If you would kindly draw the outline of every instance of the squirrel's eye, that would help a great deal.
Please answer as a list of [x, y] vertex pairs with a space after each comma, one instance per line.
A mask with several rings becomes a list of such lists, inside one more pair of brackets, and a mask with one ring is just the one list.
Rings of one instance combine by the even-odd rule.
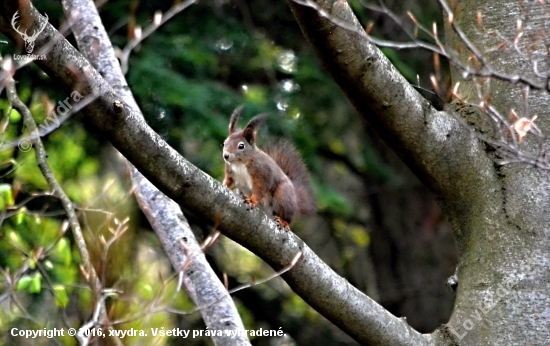
[[239, 151], [240, 150], [244, 149], [244, 143], [243, 142], [239, 142], [238, 147]]

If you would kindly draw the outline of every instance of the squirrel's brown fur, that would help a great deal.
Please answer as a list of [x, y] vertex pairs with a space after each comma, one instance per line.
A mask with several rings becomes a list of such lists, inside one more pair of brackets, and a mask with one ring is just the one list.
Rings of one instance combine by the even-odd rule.
[[309, 214], [315, 210], [308, 172], [298, 152], [288, 141], [280, 140], [264, 152], [255, 145], [258, 127], [265, 121], [265, 116], [261, 115], [254, 117], [243, 130], [237, 130], [236, 125], [242, 111], [242, 107], [238, 107], [232, 114], [229, 126], [229, 135], [224, 144], [223, 155], [225, 162], [225, 171], [224, 184], [242, 195], [251, 206], [260, 206], [267, 212], [273, 214], [281, 226], [287, 228], [295, 217], [302, 214]]

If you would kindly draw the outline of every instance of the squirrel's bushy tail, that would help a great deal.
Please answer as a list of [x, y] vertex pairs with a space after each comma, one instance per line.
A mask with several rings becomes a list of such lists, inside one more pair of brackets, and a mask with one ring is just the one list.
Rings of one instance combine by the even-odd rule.
[[304, 215], [310, 214], [315, 211], [315, 207], [312, 188], [311, 187], [308, 171], [300, 155], [293, 145], [287, 141], [280, 138], [277, 142], [265, 151], [277, 164], [288, 177], [293, 184], [296, 192], [298, 205], [300, 213]]

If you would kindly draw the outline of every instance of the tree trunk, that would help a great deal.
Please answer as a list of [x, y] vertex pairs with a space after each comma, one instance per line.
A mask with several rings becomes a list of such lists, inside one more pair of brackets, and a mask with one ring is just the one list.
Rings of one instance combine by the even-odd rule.
[[[491, 172], [496, 185], [490, 189], [486, 185], [477, 187], [492, 198], [481, 200], [484, 212], [475, 214], [461, 213], [455, 216], [455, 233], [462, 254], [458, 272], [459, 284], [454, 310], [448, 325], [451, 332], [464, 345], [510, 345], [521, 344], [544, 345], [550, 340], [550, 298], [548, 294], [548, 283], [550, 279], [548, 250], [550, 245], [550, 175], [548, 170], [544, 170], [525, 163], [515, 163], [501, 166], [495, 163]], [[481, 51], [486, 51], [501, 44], [504, 37], [513, 42], [518, 33], [518, 19], [524, 31], [517, 47], [525, 51], [527, 46], [537, 42], [540, 47], [529, 56], [522, 56], [509, 44], [495, 52], [486, 55], [494, 69], [512, 76], [516, 75], [537, 80], [531, 62], [539, 59], [546, 49], [546, 43], [538, 35], [542, 32], [548, 33], [548, 15], [550, 7], [539, 3], [520, 6], [519, 2], [513, 0], [485, 2], [464, 0], [457, 3], [458, 8], [454, 10], [457, 22], [474, 45]], [[548, 105], [550, 98], [547, 90], [530, 90], [527, 105], [521, 97], [526, 84], [515, 84], [490, 77], [484, 87], [484, 95], [490, 95], [492, 105], [507, 117], [511, 109], [515, 110], [519, 117], [531, 117], [538, 113], [537, 125], [545, 136], [550, 131], [550, 119], [548, 115]], [[453, 73], [453, 83], [460, 81], [462, 85], [457, 92], [473, 101], [478, 99], [473, 80], [461, 81], [455, 69]], [[519, 146], [520, 150], [537, 155], [539, 140], [531, 133]], [[450, 46], [463, 45], [449, 30]], [[549, 145], [548, 138], [541, 138], [540, 142], [546, 150]], [[539, 67], [544, 72], [548, 67], [543, 59]], [[482, 29], [478, 23], [478, 11], [482, 17]], [[461, 59], [466, 59], [467, 50], [463, 49]], [[538, 77], [538, 82], [544, 84], [544, 80]], [[489, 34], [498, 31], [499, 35]]]
[[[453, 312], [448, 324], [441, 327], [436, 334], [442, 337], [441, 344], [486, 345], [546, 344], [549, 340], [550, 312], [547, 285], [549, 281], [548, 259], [550, 214], [550, 172], [524, 162], [502, 165], [497, 163], [502, 153], [494, 152], [496, 148], [480, 141], [480, 132], [465, 124], [450, 107], [446, 112], [437, 112], [424, 102], [396, 72], [386, 59], [361, 34], [362, 29], [349, 9], [339, 1], [320, 1], [304, 6], [288, 1], [306, 37], [325, 66], [361, 114], [367, 125], [373, 127], [411, 168], [423, 182], [439, 195], [451, 223], [460, 254], [458, 270], [459, 283]], [[516, 25], [520, 10], [517, 0], [481, 3], [459, 1], [460, 8], [454, 15], [455, 19], [482, 52], [503, 41], [487, 34], [487, 30], [496, 30], [513, 42], [516, 35]], [[522, 86], [490, 79], [492, 105], [507, 115], [511, 106], [518, 110], [524, 109], [520, 91]], [[502, 72], [524, 76], [533, 75], [533, 67], [511, 48], [491, 56], [495, 68]], [[550, 130], [550, 124], [543, 105], [548, 104], [548, 93], [532, 91], [529, 96], [529, 116], [539, 114], [537, 124], [543, 134]], [[534, 22], [529, 33], [547, 29], [541, 15], [548, 17], [548, 6], [525, 6], [523, 11], [533, 11], [521, 17], [525, 26], [527, 20]], [[518, 146], [521, 152], [536, 155], [539, 143], [548, 149], [548, 141], [531, 134]], [[474, 33], [476, 17], [478, 7], [482, 14], [486, 32]], [[468, 100], [472, 102], [474, 87], [462, 86], [458, 94], [470, 92]], [[487, 114], [480, 114], [481, 119], [492, 124]], [[473, 107], [455, 107], [461, 111], [471, 111]], [[543, 60], [538, 66], [543, 72], [547, 67]], [[504, 140], [512, 142], [514, 137], [503, 134]], [[461, 52], [467, 56], [473, 55], [463, 47]], [[318, 16], [319, 9], [325, 10], [325, 16]], [[545, 47], [544, 42], [539, 42], [539, 47]], [[344, 29], [341, 22], [348, 23]]]
[[[307, 2], [307, 7], [291, 0], [290, 5], [303, 31], [327, 69], [360, 113], [365, 124], [373, 128], [417, 175], [419, 179], [439, 196], [451, 223], [460, 254], [458, 272], [459, 284], [453, 313], [449, 322], [431, 335], [421, 335], [401, 319], [397, 319], [337, 275], [291, 232], [277, 230], [273, 221], [260, 210], [248, 211], [241, 201], [180, 156], [144, 123], [141, 116], [122, 103], [113, 89], [69, 44], [54, 28], [48, 25], [35, 41], [37, 50], [47, 46], [46, 59], [35, 62], [66, 90], [80, 90], [81, 94], [94, 96], [94, 101], [82, 110], [87, 118], [162, 191], [199, 217], [219, 224], [219, 230], [259, 255], [277, 271], [294, 262], [294, 266], [282, 276], [305, 301], [362, 344], [377, 345], [492, 345], [547, 345], [550, 327], [548, 249], [550, 225], [550, 166], [544, 153], [550, 147], [547, 138], [530, 134], [521, 143], [515, 132], [504, 133], [510, 128], [481, 113], [477, 117], [497, 131], [482, 131], [466, 124], [460, 117], [469, 117], [476, 107], [456, 104], [455, 110], [437, 111], [411, 87], [376, 47], [371, 44], [347, 3], [340, 0]], [[485, 32], [465, 31], [482, 52], [506, 39], [512, 43], [518, 36], [515, 27], [524, 28], [524, 40], [538, 40], [538, 46], [530, 45], [530, 52], [520, 56], [509, 46], [486, 55], [478, 55], [477, 60], [487, 60], [469, 73], [485, 74], [481, 99], [500, 109], [503, 115], [513, 106], [521, 117], [540, 116], [535, 122], [543, 135], [550, 131], [550, 123], [544, 107], [548, 98], [546, 91], [530, 91], [528, 112], [521, 98], [521, 87], [532, 78], [532, 89], [546, 89], [546, 56], [536, 50], [546, 46], [545, 36], [540, 35], [540, 29], [545, 30], [549, 7], [538, 2], [521, 6], [511, 1], [482, 5], [459, 2], [460, 8], [453, 17], [465, 29], [476, 27], [477, 5], [484, 18]], [[13, 3], [4, 0], [0, 14], [0, 30], [14, 42], [23, 42], [9, 23], [15, 11]], [[457, 92], [469, 101], [476, 101], [475, 87], [466, 83]], [[543, 77], [534, 77], [532, 59], [540, 59], [537, 68]], [[500, 84], [487, 77], [498, 68]], [[26, 15], [36, 20], [40, 15], [32, 8]], [[491, 28], [500, 30], [495, 38], [488, 33]], [[471, 56], [463, 46], [462, 55]], [[502, 166], [501, 158], [506, 158], [508, 164]], [[525, 43], [517, 45], [525, 52]], [[516, 25], [519, 16], [523, 25]]]

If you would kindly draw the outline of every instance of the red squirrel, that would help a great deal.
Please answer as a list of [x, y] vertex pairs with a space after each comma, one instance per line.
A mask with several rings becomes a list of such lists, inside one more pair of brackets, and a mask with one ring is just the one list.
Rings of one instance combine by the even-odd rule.
[[264, 152], [256, 146], [256, 135], [259, 127], [265, 122], [266, 115], [259, 115], [250, 120], [244, 129], [239, 131], [236, 127], [243, 108], [242, 106], [236, 109], [231, 116], [229, 126], [229, 135], [224, 142], [223, 151], [223, 156], [225, 163], [225, 170], [224, 185], [242, 195], [250, 207], [260, 206], [267, 213], [273, 215], [280, 228], [289, 229], [289, 225], [295, 217], [311, 213], [315, 210], [308, 171], [296, 149], [288, 142], [280, 140]]

